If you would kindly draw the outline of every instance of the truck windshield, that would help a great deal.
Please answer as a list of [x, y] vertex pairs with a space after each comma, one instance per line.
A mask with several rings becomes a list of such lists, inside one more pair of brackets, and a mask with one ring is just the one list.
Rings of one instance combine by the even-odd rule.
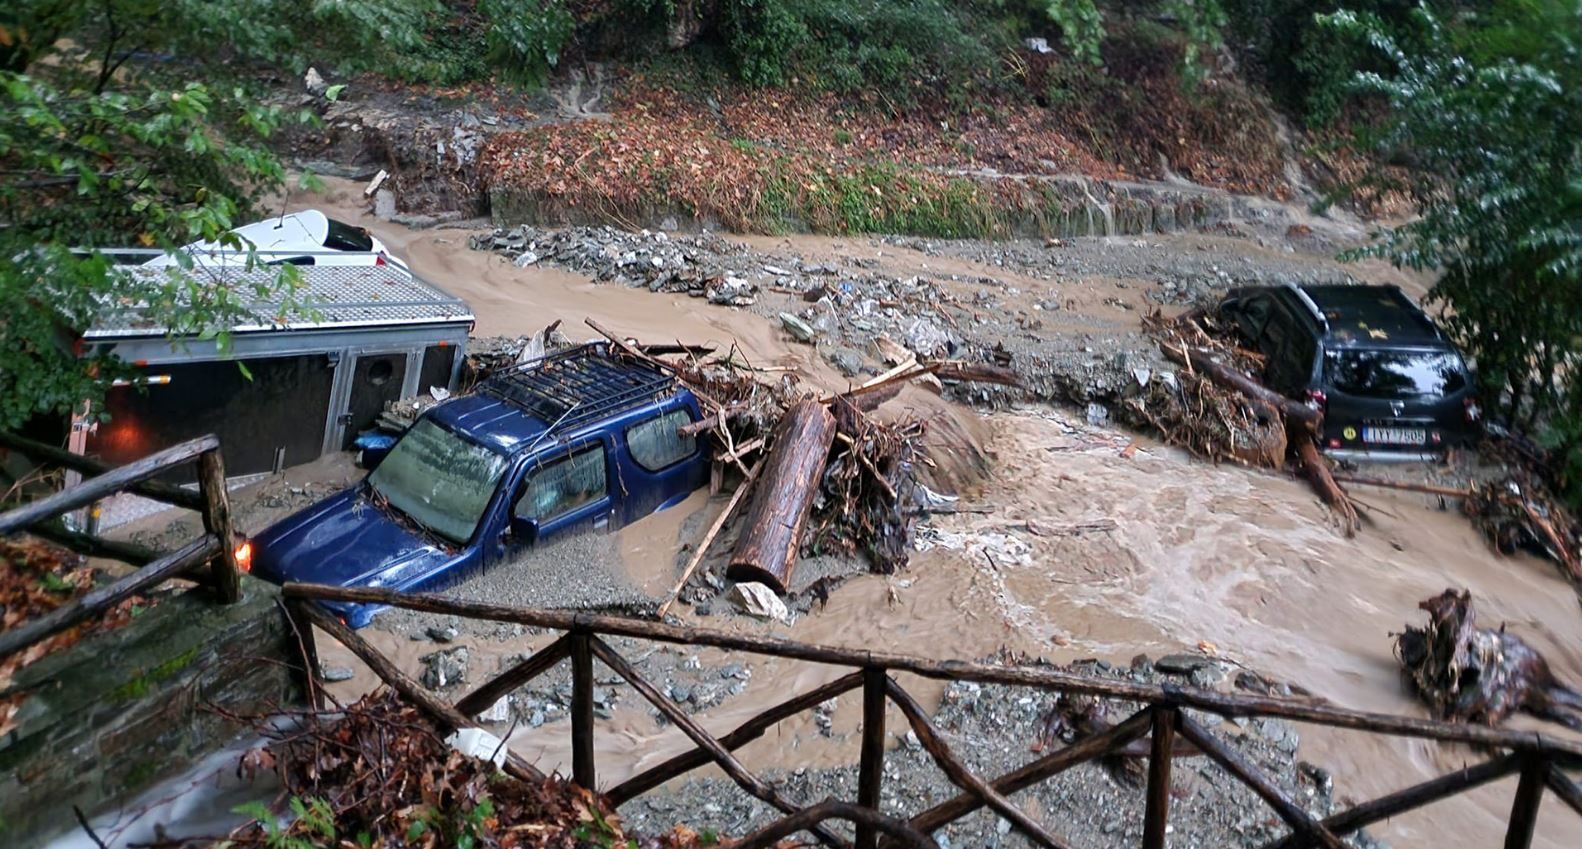
[[1325, 358], [1329, 382], [1342, 393], [1370, 398], [1401, 399], [1443, 396], [1456, 393], [1466, 386], [1465, 365], [1455, 352], [1423, 350], [1341, 350], [1329, 352]]
[[508, 464], [508, 459], [482, 446], [467, 441], [445, 430], [427, 419], [420, 419], [399, 441], [368, 478], [373, 488], [387, 499], [389, 504], [438, 534], [457, 543], [465, 543], [472, 535]]

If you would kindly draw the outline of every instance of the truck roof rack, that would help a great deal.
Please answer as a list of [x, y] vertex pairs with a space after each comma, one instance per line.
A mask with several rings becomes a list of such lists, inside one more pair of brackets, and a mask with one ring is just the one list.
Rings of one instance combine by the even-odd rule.
[[672, 376], [647, 363], [618, 359], [609, 353], [607, 343], [589, 344], [558, 352], [521, 364], [487, 379], [479, 388], [480, 393], [520, 406], [527, 412], [551, 424], [546, 434], [568, 430], [597, 419], [649, 403], [672, 390], [676, 384]]

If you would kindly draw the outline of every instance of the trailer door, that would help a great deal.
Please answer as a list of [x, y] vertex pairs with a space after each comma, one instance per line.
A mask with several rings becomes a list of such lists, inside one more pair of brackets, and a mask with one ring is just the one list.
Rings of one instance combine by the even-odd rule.
[[345, 428], [342, 438], [342, 450], [348, 449], [360, 433], [373, 427], [388, 402], [399, 400], [402, 394], [407, 362], [407, 352], [371, 353], [359, 354], [355, 363], [347, 410], [341, 418]]

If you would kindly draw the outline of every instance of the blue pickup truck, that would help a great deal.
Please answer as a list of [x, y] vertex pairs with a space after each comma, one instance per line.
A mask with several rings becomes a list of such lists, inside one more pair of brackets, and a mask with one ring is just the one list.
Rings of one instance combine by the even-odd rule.
[[[246, 542], [248, 569], [256, 576], [278, 583], [293, 581], [413, 591], [439, 590], [515, 557], [525, 547], [573, 533], [616, 528], [680, 502], [708, 479], [708, 462], [696, 438], [680, 431], [702, 417], [696, 397], [670, 375], [652, 365], [613, 353], [602, 342], [559, 352], [491, 377], [471, 393], [440, 404], [419, 417], [361, 483], [282, 520]], [[365, 626], [380, 608], [368, 605], [326, 604], [353, 628]]]

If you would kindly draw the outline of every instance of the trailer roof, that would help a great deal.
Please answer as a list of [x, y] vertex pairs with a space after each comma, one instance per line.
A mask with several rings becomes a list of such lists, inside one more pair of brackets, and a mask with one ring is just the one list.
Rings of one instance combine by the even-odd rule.
[[[444, 323], [450, 325], [475, 319], [466, 303], [433, 284], [390, 265], [321, 265], [296, 268], [305, 287], [300, 300], [318, 315], [296, 318], [284, 324], [275, 320], [280, 311], [279, 303], [257, 302], [251, 307], [256, 320], [231, 327], [232, 333]], [[122, 266], [117, 270], [134, 276], [160, 279], [173, 274], [200, 275], [206, 280], [244, 291], [256, 286], [272, 284], [280, 269], [271, 265], [251, 268], [207, 266], [187, 272], [171, 267]], [[88, 340], [165, 334], [166, 330], [144, 319], [140, 308], [130, 307], [104, 317], [84, 334]]]

